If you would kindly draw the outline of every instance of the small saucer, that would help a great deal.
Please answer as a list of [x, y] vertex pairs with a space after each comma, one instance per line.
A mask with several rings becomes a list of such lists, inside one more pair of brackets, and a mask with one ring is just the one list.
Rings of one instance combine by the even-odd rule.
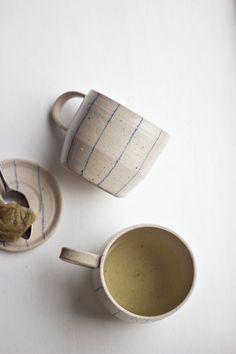
[[10, 187], [20, 191], [25, 194], [29, 202], [30, 206], [36, 215], [36, 220], [32, 226], [32, 234], [28, 241], [21, 238], [15, 242], [0, 242], [0, 249], [13, 252], [26, 251], [40, 245], [46, 241], [51, 237], [56, 228], [61, 214], [62, 202], [61, 194], [57, 183], [55, 179], [48, 171], [36, 164], [29, 161], [16, 159], [12, 160], [1, 161], [0, 163]]

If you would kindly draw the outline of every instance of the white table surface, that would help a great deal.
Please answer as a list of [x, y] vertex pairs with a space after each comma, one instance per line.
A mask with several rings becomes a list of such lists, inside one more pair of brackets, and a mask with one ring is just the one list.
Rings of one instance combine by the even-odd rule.
[[[42, 246], [27, 253], [18, 254], [0, 253], [0, 354], [59, 354], [86, 353], [171, 354], [233, 354], [236, 350], [236, 280], [235, 276], [236, 258], [236, 225], [235, 221], [236, 193], [236, 1], [212, 0], [146, 0], [106, 0], [95, 1], [67, 0], [32, 1], [28, 0], [0, 0], [0, 85], [1, 123], [0, 158], [23, 158], [37, 161], [56, 175], [63, 194], [64, 208], [59, 228], [53, 237]], [[98, 303], [91, 289], [90, 271], [59, 261], [58, 256], [62, 245], [97, 252], [106, 239], [124, 227], [134, 224], [149, 222], [168, 226], [182, 235], [194, 252], [198, 268], [196, 287], [189, 301], [175, 314], [159, 322], [145, 325], [131, 325], [112, 318]], [[117, 199], [99, 190], [61, 168], [58, 161], [63, 140], [48, 123], [48, 113], [51, 105], [58, 95], [67, 90], [80, 90], [86, 93], [91, 88], [103, 92], [143, 115], [169, 132], [172, 138], [146, 180], [124, 199]], [[67, 110], [67, 116], [75, 107], [75, 102]]]

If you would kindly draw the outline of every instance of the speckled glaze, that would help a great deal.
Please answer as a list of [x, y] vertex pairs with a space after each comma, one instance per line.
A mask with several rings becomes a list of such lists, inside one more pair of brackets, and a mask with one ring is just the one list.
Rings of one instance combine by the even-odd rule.
[[[139, 183], [146, 175], [165, 145], [168, 139], [168, 134], [142, 117], [111, 99], [95, 91], [91, 90], [86, 96], [77, 92], [68, 92], [59, 97], [55, 103], [52, 110], [52, 118], [62, 129], [67, 130], [61, 157], [61, 163], [68, 169], [73, 171], [98, 187], [117, 197], [123, 197]], [[69, 99], [76, 96], [84, 97], [84, 98], [71, 124], [68, 129], [61, 123], [60, 112], [65, 102]]]
[[[66, 248], [62, 248], [60, 259], [67, 262], [88, 267], [93, 269], [93, 288], [99, 300], [113, 316], [121, 320], [131, 323], [148, 323], [160, 320], [176, 312], [186, 301], [189, 297], [192, 291], [195, 282], [196, 268], [191, 250], [189, 248], [180, 236], [170, 229], [158, 225], [146, 224], [142, 224], [129, 227], [116, 234], [106, 245], [102, 255], [100, 256], [82, 251], [77, 251]], [[144, 228], [148, 228], [162, 230], [166, 231], [172, 235], [173, 239], [177, 239], [182, 246], [176, 249], [177, 254], [181, 255], [181, 247], [187, 249], [188, 256], [191, 260], [193, 269], [190, 289], [179, 305], [172, 309], [172, 310], [161, 315], [153, 316], [142, 316], [130, 312], [117, 303], [110, 293], [105, 281], [104, 274], [104, 267], [106, 258], [112, 245], [122, 236], [130, 231], [137, 229], [141, 229]], [[181, 260], [183, 267], [185, 264], [185, 258]]]
[[32, 226], [32, 234], [28, 240], [21, 238], [15, 242], [0, 242], [0, 249], [11, 252], [17, 252], [26, 251], [39, 246], [48, 240], [53, 234], [59, 222], [62, 208], [62, 199], [59, 187], [54, 177], [46, 170], [37, 164], [30, 161], [15, 159], [10, 160], [0, 161], [0, 163], [9, 184], [12, 188], [20, 191], [27, 197], [30, 206], [36, 215], [36, 220]]

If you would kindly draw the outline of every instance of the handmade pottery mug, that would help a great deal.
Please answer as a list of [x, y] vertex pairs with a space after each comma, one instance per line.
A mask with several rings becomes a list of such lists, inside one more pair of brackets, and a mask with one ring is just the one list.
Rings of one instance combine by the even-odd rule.
[[[144, 178], [165, 145], [168, 139], [168, 134], [161, 129], [127, 108], [111, 99], [91, 89], [87, 95], [77, 92], [66, 92], [57, 99], [52, 108], [51, 115], [56, 124], [66, 132], [61, 158], [61, 162], [63, 166], [73, 171], [98, 187], [117, 197], [125, 196], [128, 192]], [[72, 122], [68, 128], [62, 123], [61, 115], [61, 111], [65, 103], [70, 99], [75, 97], [80, 97], [84, 98]]]
[[150, 322], [159, 320], [173, 313], [182, 306], [187, 299], [193, 287], [195, 276], [195, 267], [193, 257], [189, 248], [183, 240], [174, 232], [167, 228], [161, 226], [149, 225], [138, 225], [130, 227], [120, 232], [108, 243], [103, 252], [102, 256], [82, 251], [77, 251], [66, 248], [62, 248], [60, 258], [65, 261], [75, 264], [93, 268], [93, 280], [94, 290], [108, 311], [114, 316], [124, 321], [142, 323]]

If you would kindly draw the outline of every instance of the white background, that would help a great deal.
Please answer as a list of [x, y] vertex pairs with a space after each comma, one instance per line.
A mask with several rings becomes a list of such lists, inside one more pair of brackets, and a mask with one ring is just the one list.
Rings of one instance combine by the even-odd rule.
[[[56, 175], [63, 194], [64, 206], [61, 222], [56, 234], [44, 245], [27, 253], [18, 254], [0, 253], [0, 354], [57, 354], [88, 353], [167, 354], [233, 354], [236, 350], [236, 165], [236, 3], [231, 0], [135, 0], [101, 0], [97, 1], [65, 0], [34, 1], [30, 0], [0, 0], [0, 95], [1, 113], [0, 158], [23, 158], [37, 161]], [[194, 253], [198, 268], [196, 287], [189, 301], [174, 315], [157, 323], [144, 325], [131, 325], [112, 318], [98, 303], [91, 289], [89, 270], [64, 263], [58, 260], [60, 248], [66, 246], [98, 252], [105, 240], [125, 226], [147, 222], [164, 225], [175, 230], [188, 242]], [[116, 199], [64, 170], [58, 165], [63, 138], [48, 122], [48, 112], [56, 97], [67, 90], [80, 90], [86, 93], [91, 87], [110, 96], [151, 120], [171, 134], [171, 139], [146, 180], [124, 199]], [[67, 119], [74, 107], [67, 108]]]

